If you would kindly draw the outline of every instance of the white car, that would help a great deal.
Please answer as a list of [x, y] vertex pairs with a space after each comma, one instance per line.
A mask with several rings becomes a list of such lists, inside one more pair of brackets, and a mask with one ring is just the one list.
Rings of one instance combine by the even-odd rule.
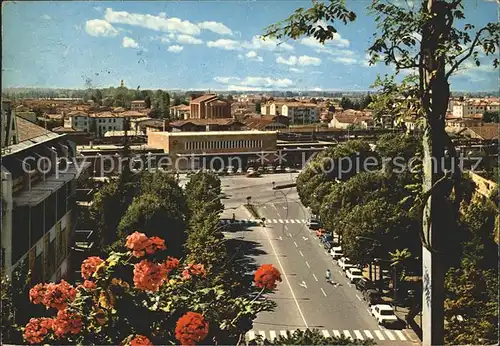
[[251, 173], [255, 170], [254, 169], [253, 167], [249, 167], [247, 170], [247, 173]]
[[354, 263], [347, 257], [341, 257], [337, 262], [340, 268], [344, 271], [345, 271], [350, 268], [354, 266]]
[[389, 325], [398, 323], [399, 321], [396, 315], [395, 315], [393, 307], [387, 304], [377, 304], [371, 306], [371, 313], [375, 318], [380, 325]]
[[233, 174], [234, 172], [234, 168], [232, 166], [228, 166], [227, 169], [227, 173], [229, 174]]
[[353, 283], [354, 283], [362, 278], [363, 278], [362, 270], [358, 268], [354, 267], [352, 267], [346, 270], [346, 276], [352, 284]]
[[240, 174], [243, 172], [243, 171], [241, 167], [237, 169], [237, 173]]
[[285, 167], [285, 172], [290, 173], [292, 172], [292, 169], [289, 167]]
[[338, 259], [344, 256], [342, 251], [342, 247], [340, 246], [336, 247], [332, 247], [330, 250], [330, 254], [334, 260], [337, 259]]

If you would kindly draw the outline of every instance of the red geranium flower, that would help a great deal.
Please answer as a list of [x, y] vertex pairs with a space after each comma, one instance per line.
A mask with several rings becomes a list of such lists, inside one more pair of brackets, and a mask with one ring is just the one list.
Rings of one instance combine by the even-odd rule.
[[276, 288], [276, 281], [282, 281], [280, 272], [271, 264], [264, 264], [256, 270], [254, 277], [254, 280], [256, 287], [261, 288], [273, 289]]
[[137, 335], [130, 341], [129, 345], [132, 346], [151, 345], [151, 346], [153, 345], [151, 341], [145, 336], [141, 335]]
[[29, 293], [30, 301], [35, 304], [39, 304], [42, 303], [46, 292], [46, 284], [40, 283], [30, 289]]
[[143, 233], [135, 232], [127, 237], [126, 247], [132, 250], [133, 256], [139, 258], [146, 254], [153, 254], [158, 250], [162, 250], [167, 249], [165, 245], [164, 240], [158, 237], [153, 237], [149, 238]]
[[83, 287], [88, 290], [93, 290], [97, 288], [95, 287], [97, 287], [95, 282], [89, 280], [85, 280], [82, 286]]
[[67, 282], [65, 280], [61, 280], [61, 282], [57, 284], [52, 283], [46, 284], [46, 290], [43, 299], [42, 303], [48, 308], [55, 308], [61, 310], [65, 308], [69, 302], [72, 302], [76, 297], [77, 292], [75, 288]]
[[58, 337], [62, 337], [68, 334], [79, 334], [82, 328], [82, 323], [81, 316], [77, 314], [70, 312], [66, 310], [60, 310], [57, 315], [56, 319], [54, 320], [53, 327], [54, 332]]
[[206, 271], [203, 264], [188, 264], [185, 268], [182, 274], [184, 279], [190, 279], [192, 275], [193, 276], [200, 276], [205, 277], [206, 275]]
[[165, 264], [166, 270], [169, 272], [178, 267], [179, 265], [179, 259], [172, 257], [168, 256], [166, 261]]
[[94, 273], [99, 265], [100, 265], [105, 262], [101, 258], [96, 256], [91, 256], [93, 257], [89, 257], [82, 262], [81, 267], [81, 274], [84, 280], [85, 279], [89, 279]]
[[194, 312], [188, 312], [180, 318], [177, 322], [175, 332], [175, 336], [178, 341], [183, 345], [195, 345], [204, 339], [208, 334], [209, 327], [208, 323], [202, 315], [198, 313]]
[[33, 344], [40, 344], [45, 338], [49, 331], [53, 328], [53, 324], [54, 320], [50, 318], [31, 318], [25, 327], [24, 334], [23, 332], [23, 337], [28, 343]]
[[159, 287], [167, 280], [167, 269], [165, 265], [159, 265], [155, 263], [151, 262], [147, 260], [143, 260], [134, 266], [134, 276], [133, 280], [136, 288], [147, 291], [158, 291]]

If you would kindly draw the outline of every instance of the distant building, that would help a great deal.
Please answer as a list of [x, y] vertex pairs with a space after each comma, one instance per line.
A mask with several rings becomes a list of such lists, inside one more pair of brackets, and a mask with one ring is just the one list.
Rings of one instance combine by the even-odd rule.
[[125, 118], [122, 114], [116, 114], [109, 112], [102, 112], [89, 115], [90, 120], [91, 118], [93, 130], [91, 127], [91, 132], [95, 132], [97, 137], [103, 137], [107, 131], [120, 131], [124, 130], [124, 126]]
[[[10, 275], [15, 268], [23, 264], [31, 271], [31, 284], [43, 281], [57, 281], [68, 276], [70, 272], [70, 256], [76, 222], [74, 212], [75, 204], [76, 182], [80, 175], [89, 166], [84, 164], [79, 172], [74, 165], [67, 165], [67, 160], [60, 160], [64, 157], [70, 159], [75, 157], [75, 146], [62, 135], [56, 134], [19, 117], [14, 117], [15, 126], [10, 123], [11, 128], [15, 128], [17, 133], [16, 138], [7, 146], [2, 148], [2, 164], [1, 168], [2, 184], [1, 194], [2, 202], [2, 271]], [[9, 118], [7, 114], [8, 110], [2, 107], [2, 119]]]
[[483, 114], [488, 111], [491, 112], [496, 112], [500, 111], [500, 102], [496, 99], [471, 99], [459, 102], [454, 102], [451, 107], [453, 115], [458, 118], [463, 118], [471, 116], [477, 114]]
[[170, 115], [171, 119], [182, 119], [186, 120], [191, 118], [190, 117], [191, 107], [187, 105], [177, 105], [179, 106], [174, 106], [170, 107]]
[[243, 121], [247, 128], [254, 130], [265, 131], [275, 131], [288, 128], [289, 124], [289, 119], [284, 116], [255, 116], [251, 117], [248, 117], [245, 119]]
[[216, 94], [206, 94], [196, 98], [190, 101], [190, 112], [189, 119], [208, 119], [227, 118], [231, 118], [231, 106], [227, 101], [219, 100]]
[[244, 124], [231, 118], [227, 118], [223, 119], [197, 119], [181, 120], [172, 122], [168, 125], [172, 128], [172, 131], [181, 131], [185, 132], [202, 131], [239, 131], [245, 128]]
[[355, 111], [351, 111], [339, 112], [334, 113], [331, 121], [328, 127], [339, 129], [347, 129], [350, 127], [357, 127], [362, 129], [366, 129], [374, 126], [373, 120], [370, 112]]
[[87, 113], [80, 111], [74, 111], [76, 112], [69, 113], [64, 121], [64, 126], [68, 128], [72, 128], [76, 130], [77, 131], [90, 132], [91, 124], [92, 120]]
[[272, 101], [261, 105], [261, 114], [267, 116], [273, 116], [280, 115], [287, 116], [290, 120], [290, 124], [306, 124], [313, 123], [318, 121], [320, 108], [317, 104], [311, 103], [300, 102], [293, 100], [280, 100], [276, 101]]
[[141, 110], [146, 109], [146, 104], [144, 100], [133, 100], [135, 101], [131, 101], [131, 110], [135, 110], [137, 111]]

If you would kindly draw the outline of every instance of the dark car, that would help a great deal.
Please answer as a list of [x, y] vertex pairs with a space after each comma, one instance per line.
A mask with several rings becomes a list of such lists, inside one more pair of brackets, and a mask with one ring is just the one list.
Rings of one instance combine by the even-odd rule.
[[371, 289], [367, 289], [367, 290], [363, 292], [363, 299], [367, 302], [369, 306], [384, 303], [381, 292], [377, 290]]
[[369, 289], [375, 289], [375, 284], [370, 280], [366, 278], [360, 279], [362, 280], [357, 281], [355, 285], [357, 289], [363, 292]]
[[311, 221], [308, 222], [308, 228], [310, 228], [312, 230], [317, 230], [321, 228], [321, 224], [319, 222], [311, 220]]

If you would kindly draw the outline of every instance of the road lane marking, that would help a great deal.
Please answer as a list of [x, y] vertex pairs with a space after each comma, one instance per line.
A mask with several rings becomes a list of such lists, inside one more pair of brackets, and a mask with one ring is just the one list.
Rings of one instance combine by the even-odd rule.
[[330, 336], [329, 332], [326, 330], [322, 330], [323, 335], [325, 338], [329, 338]]
[[323, 289], [324, 288], [320, 288], [324, 296], [326, 297], [327, 295]]
[[302, 222], [298, 219], [295, 219], [296, 223], [300, 223]]
[[304, 241], [307, 241], [308, 239], [309, 238], [302, 236], [304, 237], [302, 237]]
[[407, 340], [402, 331], [398, 330], [396, 330], [394, 331], [399, 338], [399, 339], [403, 341]]
[[306, 285], [305, 281], [301, 281], [303, 282], [299, 285], [307, 289], [307, 285]]
[[249, 340], [253, 340], [255, 339], [255, 335], [254, 331], [251, 331], [247, 332], [247, 335]]
[[352, 339], [352, 337], [349, 331], [350, 330], [343, 330], [344, 335], [347, 337]]
[[286, 219], [283, 221], [287, 224], [290, 222], [288, 221], [290, 220]]
[[318, 243], [318, 245], [321, 249], [322, 246], [321, 243]]
[[276, 219], [272, 219], [272, 223], [277, 223], [277, 220]]
[[292, 219], [290, 219], [289, 221], [290, 223], [294, 223], [296, 222]]
[[315, 281], [319, 281], [318, 280], [314, 273], [312, 274], [315, 280]]
[[282, 225], [284, 223], [282, 219], [279, 219], [279, 221]]
[[341, 337], [341, 333], [337, 330], [333, 330], [333, 333], [335, 337], [339, 338]]
[[270, 339], [272, 341], [276, 338], [276, 334], [275, 331], [269, 331]]
[[396, 340], [396, 339], [392, 333], [388, 330], [384, 330], [385, 334], [387, 335], [390, 340]]
[[299, 254], [303, 257], [304, 257], [303, 253], [299, 250]]
[[298, 244], [294, 241], [294, 245], [298, 248]]
[[280, 335], [284, 337], [287, 337], [287, 332], [284, 330], [280, 330]]
[[367, 307], [366, 312], [367, 310], [370, 316], [372, 315], [370, 310], [369, 310]]
[[348, 283], [349, 287], [353, 287], [353, 285], [352, 284], [348, 282], [347, 285]]
[[310, 268], [310, 266], [308, 262], [306, 260], [305, 262], [307, 267]]
[[353, 330], [354, 333], [357, 339], [362, 340], [364, 340], [363, 336], [359, 330]]
[[356, 298], [357, 296], [358, 300], [362, 301], [362, 300], [356, 293]]
[[306, 328], [309, 328], [306, 320], [301, 309], [290, 283], [288, 277], [280, 260], [276, 250], [273, 243], [267, 230], [267, 228], [264, 228], [264, 230], [272, 248], [275, 255], [277, 261], [279, 265], [291, 292], [293, 298], [296, 304], [297, 308]]
[[373, 339], [373, 336], [369, 330], [364, 330], [365, 335], [369, 338], [372, 339]]
[[382, 335], [381, 331], [377, 330], [374, 330], [374, 332], [379, 339], [381, 340], [385, 340], [384, 336]]

